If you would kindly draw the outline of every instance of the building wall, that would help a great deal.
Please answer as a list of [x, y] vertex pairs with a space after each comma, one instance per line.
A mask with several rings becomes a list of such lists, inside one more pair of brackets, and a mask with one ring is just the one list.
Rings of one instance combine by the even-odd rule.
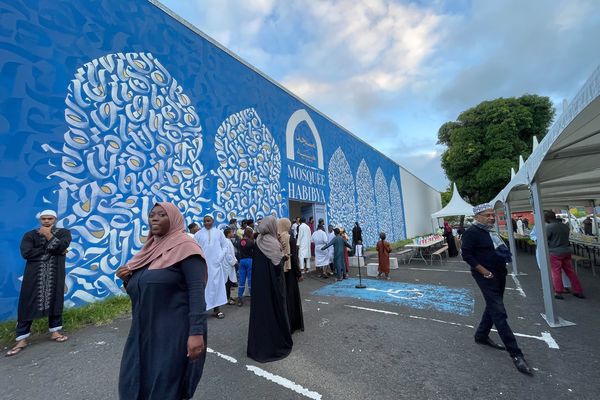
[[402, 177], [399, 166], [260, 73], [151, 2], [107, 0], [97, 1], [60, 0], [20, 1], [1, 0], [2, 15], [0, 95], [0, 207], [8, 211], [0, 223], [0, 244], [4, 251], [0, 267], [0, 320], [14, 317], [24, 264], [18, 250], [22, 234], [36, 226], [36, 212], [51, 207], [59, 212], [59, 226], [70, 229], [74, 238], [67, 259], [66, 306], [83, 304], [121, 292], [121, 282], [113, 275], [143, 244], [148, 234], [147, 214], [157, 200], [177, 203], [189, 224], [210, 212], [220, 225], [232, 217], [256, 219], [268, 214], [287, 215], [288, 198], [326, 203], [329, 222], [351, 228], [355, 220], [362, 222], [368, 246], [374, 244], [378, 231], [385, 230], [393, 241], [405, 237]]
[[400, 172], [402, 184], [402, 197], [404, 200], [404, 205], [406, 225], [406, 237], [409, 238], [433, 232], [431, 215], [442, 208], [441, 198], [441, 194], [436, 190], [422, 181], [406, 169], [401, 167]]

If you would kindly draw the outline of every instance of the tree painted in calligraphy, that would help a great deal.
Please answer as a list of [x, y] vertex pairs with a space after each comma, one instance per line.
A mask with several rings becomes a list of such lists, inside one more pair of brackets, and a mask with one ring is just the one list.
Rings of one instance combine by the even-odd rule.
[[380, 232], [385, 232], [388, 237], [393, 235], [391, 219], [389, 191], [383, 171], [378, 167], [375, 177], [375, 192], [377, 216], [378, 224]]
[[372, 177], [369, 169], [364, 159], [359, 164], [356, 176], [356, 185], [357, 199], [356, 203], [357, 211], [357, 219], [361, 226], [363, 234], [363, 241], [365, 246], [374, 246], [378, 239], [378, 231], [375, 197]]
[[329, 223], [337, 227], [343, 227], [347, 232], [351, 231], [356, 218], [355, 195], [355, 190], [354, 179], [349, 165], [342, 149], [339, 146], [329, 161], [328, 170], [329, 188], [330, 188], [328, 209]]
[[273, 137], [256, 112], [252, 107], [229, 116], [219, 127], [215, 136], [215, 149], [219, 165], [214, 173], [217, 177], [217, 197], [216, 202], [213, 206], [215, 213], [214, 217], [217, 222], [226, 223], [232, 218], [251, 218], [255, 219], [270, 215], [273, 211], [279, 216], [284, 215], [284, 209], [280, 178], [282, 165], [280, 150]]
[[60, 151], [44, 144], [44, 149], [59, 158], [57, 170], [48, 177], [57, 180], [58, 209], [61, 217], [60, 225], [72, 230], [73, 240], [67, 260], [67, 305], [93, 301], [121, 292], [113, 273], [141, 248], [148, 234], [147, 217], [155, 202], [168, 201], [178, 205], [188, 222], [201, 215], [205, 200], [201, 196], [205, 176], [200, 158], [202, 143], [200, 120], [190, 99], [168, 70], [150, 53], [118, 53], [106, 55], [87, 63], [78, 69], [67, 90], [65, 117], [68, 129], [64, 136], [64, 144]]
[[406, 235], [404, 222], [403, 205], [402, 199], [398, 184], [395, 177], [392, 177], [390, 184], [390, 196], [391, 214], [393, 233], [393, 241], [397, 241], [406, 239]]

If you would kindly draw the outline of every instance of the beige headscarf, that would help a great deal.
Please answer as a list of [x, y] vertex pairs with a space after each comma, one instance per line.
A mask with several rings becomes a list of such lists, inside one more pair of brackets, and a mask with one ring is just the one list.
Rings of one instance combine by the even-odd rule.
[[284, 271], [289, 271], [291, 268], [291, 260], [290, 253], [291, 255], [290, 240], [290, 236], [289, 232], [291, 227], [291, 221], [287, 218], [281, 218], [277, 220], [278, 233], [278, 237], [282, 248], [283, 254], [288, 256], [288, 260], [284, 263]]
[[169, 267], [186, 258], [192, 255], [199, 255], [204, 258], [203, 252], [199, 245], [190, 237], [185, 233], [184, 220], [180, 211], [174, 204], [166, 202], [156, 203], [154, 207], [160, 206], [165, 210], [170, 222], [170, 228], [168, 233], [161, 237], [156, 237], [150, 232], [147, 240], [142, 249], [125, 265], [131, 271], [147, 266], [151, 269], [160, 269]]
[[256, 241], [258, 247], [271, 261], [275, 265], [279, 265], [283, 256], [281, 245], [277, 237], [277, 224], [276, 219], [272, 216], [268, 216], [262, 220], [258, 228], [259, 235]]

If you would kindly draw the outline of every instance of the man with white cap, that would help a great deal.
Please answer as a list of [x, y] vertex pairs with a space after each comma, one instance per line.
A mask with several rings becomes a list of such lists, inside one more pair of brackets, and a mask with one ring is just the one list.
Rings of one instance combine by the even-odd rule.
[[[532, 371], [524, 358], [523, 354], [507, 321], [507, 315], [503, 301], [507, 272], [506, 263], [511, 261], [511, 253], [502, 239], [494, 229], [495, 219], [494, 207], [490, 204], [482, 204], [474, 207], [475, 223], [462, 235], [462, 259], [471, 266], [471, 273], [482, 293], [486, 303], [486, 307], [480, 323], [474, 335], [475, 342], [484, 345], [497, 349], [508, 351], [517, 369], [524, 374], [532, 375]], [[504, 346], [495, 343], [489, 336], [490, 330], [495, 325]]]
[[28, 346], [26, 339], [29, 337], [33, 320], [48, 316], [50, 339], [57, 342], [64, 342], [69, 338], [61, 334], [62, 324], [62, 315], [64, 303], [65, 275], [65, 256], [71, 241], [71, 235], [70, 230], [56, 227], [57, 215], [54, 210], [43, 210], [38, 216], [40, 223], [40, 227], [28, 232], [23, 236], [20, 247], [21, 255], [26, 261], [18, 307], [18, 321], [16, 329], [16, 345], [5, 355], [14, 356]]

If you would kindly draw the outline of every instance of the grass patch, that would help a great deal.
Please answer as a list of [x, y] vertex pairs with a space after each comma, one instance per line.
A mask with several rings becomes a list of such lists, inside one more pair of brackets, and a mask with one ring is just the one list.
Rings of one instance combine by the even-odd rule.
[[[89, 325], [100, 325], [109, 323], [116, 318], [131, 312], [131, 304], [129, 296], [122, 295], [120, 296], [113, 296], [105, 300], [93, 303], [80, 307], [65, 309], [63, 315], [63, 326], [65, 331], [73, 331]], [[14, 343], [16, 321], [8, 321], [0, 323], [0, 344], [7, 345]], [[31, 331], [32, 335], [41, 334], [48, 334], [48, 325], [47, 318], [42, 318], [37, 320], [33, 323]]]

